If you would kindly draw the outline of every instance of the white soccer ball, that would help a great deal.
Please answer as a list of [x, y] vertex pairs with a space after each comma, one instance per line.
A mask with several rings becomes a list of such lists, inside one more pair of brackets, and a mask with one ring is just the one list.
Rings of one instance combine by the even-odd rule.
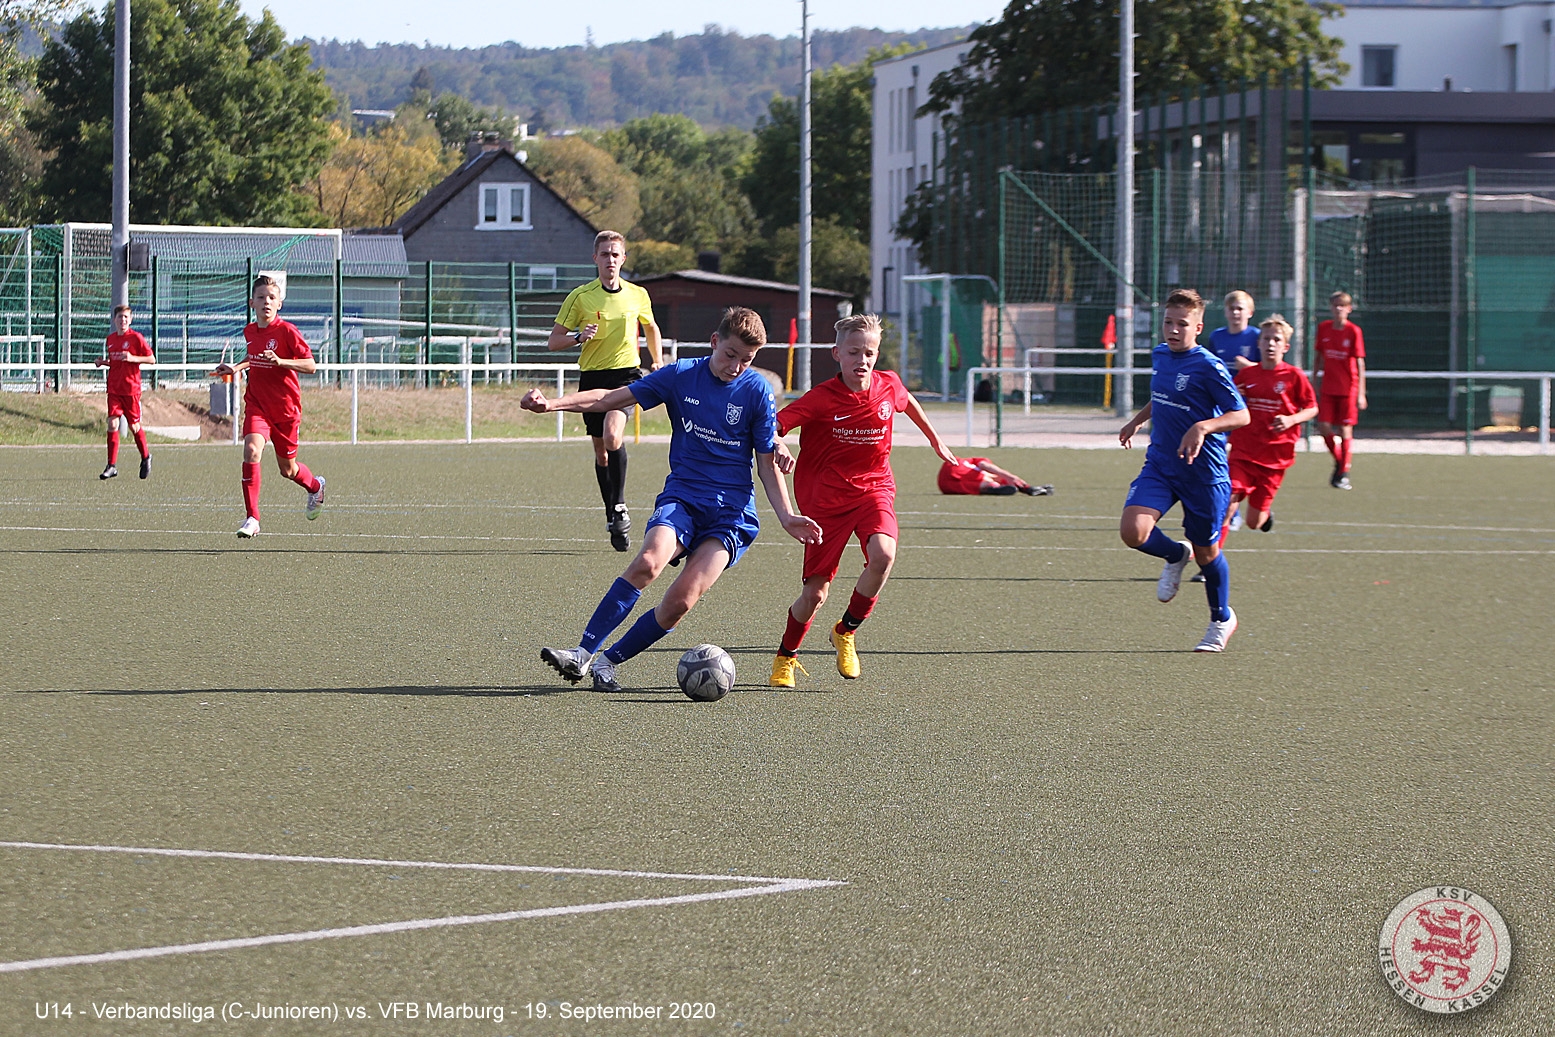
[[734, 686], [736, 675], [734, 661], [722, 648], [711, 644], [701, 644], [683, 653], [677, 667], [677, 681], [680, 687], [689, 698], [699, 701], [716, 701], [728, 693]]

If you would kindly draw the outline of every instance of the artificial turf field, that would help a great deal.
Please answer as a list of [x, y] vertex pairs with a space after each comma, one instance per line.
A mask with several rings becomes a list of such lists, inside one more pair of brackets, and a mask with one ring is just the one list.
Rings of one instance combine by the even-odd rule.
[[[608, 549], [586, 444], [304, 447], [301, 457], [329, 480], [328, 511], [314, 524], [266, 454], [263, 535], [242, 543], [235, 447], [158, 446], [153, 479], [99, 482], [100, 448], [0, 449], [0, 842], [232, 852], [233, 858], [0, 846], [0, 961], [13, 962], [378, 925], [368, 934], [0, 972], [0, 1034], [191, 1032], [193, 1023], [95, 1019], [95, 1005], [334, 1006], [338, 1022], [261, 1019], [207, 1025], [234, 1033], [1325, 1034], [1540, 1034], [1555, 1016], [1555, 677], [1549, 609], [1555, 566], [1555, 486], [1548, 459], [1360, 456], [1352, 494], [1328, 490], [1323, 458], [1302, 456], [1280, 495], [1276, 534], [1234, 533], [1229, 556], [1240, 629], [1223, 657], [1191, 654], [1208, 615], [1196, 584], [1165, 607], [1153, 600], [1159, 562], [1120, 546], [1115, 519], [1142, 452], [1006, 450], [994, 457], [1030, 479], [1058, 484], [1055, 498], [944, 498], [932, 490], [936, 460], [922, 448], [896, 452], [903, 550], [877, 611], [859, 632], [864, 678], [841, 680], [818, 622], [801, 657], [812, 676], [791, 693], [763, 687], [801, 557], [775, 524], [657, 649], [623, 667], [624, 695], [571, 690], [537, 660], [541, 644], [569, 645], [625, 558]], [[1455, 1018], [1427, 1017], [1386, 990], [1374, 960], [1382, 919], [1404, 895], [1436, 882], [1468, 885], [1501, 909], [1516, 945], [1509, 985], [1485, 1007]], [[689, 702], [672, 683], [677, 654], [703, 640], [729, 647], [741, 671], [738, 692], [713, 705]], [[663, 446], [632, 450], [633, 543], [664, 473]], [[663, 1006], [657, 1021], [562, 1020], [563, 1004]], [[427, 1003], [503, 1009], [504, 1020], [426, 1019]], [[404, 862], [476, 863], [643, 874], [413, 868]], [[490, 914], [506, 920], [396, 930], [394, 922]], [[824, 619], [840, 615], [859, 555], [851, 552]], [[679, 1003], [716, 1005], [713, 1019], [667, 1019]], [[72, 1005], [73, 1020], [37, 1020], [51, 1003]], [[257, 860], [247, 854], [398, 862]]]

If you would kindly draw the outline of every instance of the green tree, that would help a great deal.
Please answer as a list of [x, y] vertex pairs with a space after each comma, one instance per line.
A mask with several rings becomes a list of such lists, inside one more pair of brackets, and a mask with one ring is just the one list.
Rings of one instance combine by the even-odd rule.
[[623, 169], [609, 153], [576, 135], [534, 142], [530, 149], [528, 166], [598, 229], [615, 229], [624, 234], [637, 224], [641, 211], [636, 179], [629, 170]]
[[436, 98], [426, 110], [427, 117], [431, 119], [445, 148], [462, 151], [473, 132], [495, 131], [505, 138], [513, 134], [515, 119], [498, 108], [488, 108], [477, 105], [460, 95], [452, 92], [445, 92]]
[[41, 174], [43, 157], [22, 116], [35, 91], [36, 62], [27, 58], [19, 46], [24, 30], [39, 31], [51, 20], [61, 15], [68, 6], [67, 0], [0, 0], [0, 226], [31, 222], [37, 205], [37, 180]]
[[689, 253], [708, 248], [734, 254], [744, 249], [755, 233], [755, 216], [740, 187], [740, 177], [751, 149], [751, 135], [740, 130], [724, 130], [709, 134], [687, 116], [658, 114], [631, 121], [600, 136], [599, 143], [637, 177], [642, 213], [632, 235], [634, 241], [664, 243], [682, 247]]
[[[257, 21], [244, 17], [237, 0], [136, 0], [131, 31], [131, 219], [145, 223], [304, 225], [319, 221], [315, 200], [305, 189], [329, 156], [331, 141], [327, 118], [334, 100], [304, 45], [290, 45], [268, 11]], [[29, 117], [29, 126], [52, 156], [43, 170], [41, 191], [49, 216], [63, 220], [106, 220], [111, 212], [113, 7], [110, 3], [98, 16], [88, 12], [68, 23], [46, 47], [39, 67], [40, 104]]]
[[[999, 19], [973, 30], [965, 64], [934, 78], [925, 110], [951, 112], [972, 123], [1008, 116], [1034, 115], [1070, 106], [1108, 103], [1117, 100], [1119, 0], [1012, 0]], [[1348, 67], [1338, 60], [1340, 41], [1322, 33], [1322, 22], [1343, 12], [1339, 4], [1302, 0], [1136, 0], [1136, 91], [1140, 94], [1173, 92], [1199, 84], [1234, 83], [1240, 78], [1298, 70], [1303, 59], [1311, 59], [1315, 85], [1335, 85]]]

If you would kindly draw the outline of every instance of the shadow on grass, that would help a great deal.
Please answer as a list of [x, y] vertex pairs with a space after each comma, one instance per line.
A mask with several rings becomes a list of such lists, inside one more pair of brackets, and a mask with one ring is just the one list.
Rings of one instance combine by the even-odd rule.
[[449, 696], [476, 697], [510, 697], [539, 696], [589, 690], [581, 687], [560, 687], [553, 685], [445, 685], [422, 686], [397, 686], [317, 688], [215, 688], [193, 689], [88, 689], [76, 691], [35, 690], [21, 694], [69, 694], [115, 696], [163, 696], [263, 694], [287, 695], [302, 694], [329, 694], [444, 697]]
[[1064, 584], [1073, 583], [1157, 583], [1157, 577], [1076, 577], [982, 576], [958, 575], [954, 576], [891, 576], [891, 583], [906, 581], [933, 582], [1047, 582]]
[[338, 548], [325, 545], [313, 548], [273, 548], [268, 546], [238, 545], [225, 548], [88, 547], [34, 548], [7, 549], [0, 552], [7, 555], [100, 555], [108, 556], [161, 555], [182, 555], [204, 557], [226, 557], [239, 554], [300, 555], [316, 558], [321, 555], [361, 556], [472, 557], [490, 556], [513, 557], [545, 556], [576, 557], [597, 553], [575, 550], [547, 549], [495, 549], [487, 547], [426, 549], [407, 545], [403, 548]]
[[0, 405], [0, 414], [22, 419], [30, 423], [47, 425], [66, 430], [85, 433], [91, 433], [99, 430], [99, 425], [106, 422], [70, 422], [48, 417], [44, 415], [17, 409], [9, 406]]

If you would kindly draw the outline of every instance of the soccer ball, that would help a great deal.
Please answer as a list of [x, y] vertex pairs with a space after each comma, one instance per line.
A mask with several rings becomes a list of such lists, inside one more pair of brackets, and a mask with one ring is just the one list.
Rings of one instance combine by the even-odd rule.
[[734, 685], [736, 674], [732, 658], [720, 647], [710, 644], [701, 644], [684, 653], [677, 666], [677, 681], [680, 687], [689, 698], [699, 701], [716, 701], [729, 692]]

